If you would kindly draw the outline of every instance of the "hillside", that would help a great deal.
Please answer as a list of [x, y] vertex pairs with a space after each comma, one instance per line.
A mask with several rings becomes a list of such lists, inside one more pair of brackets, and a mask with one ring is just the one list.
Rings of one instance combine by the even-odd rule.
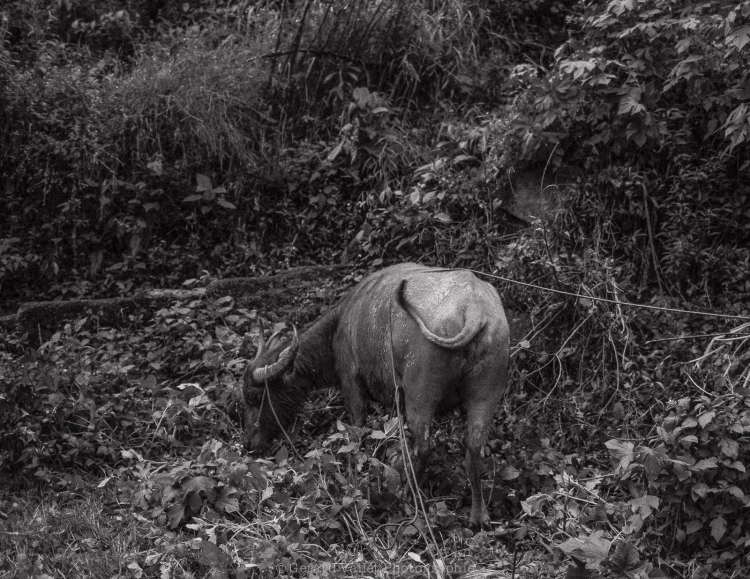
[[[743, 577], [750, 542], [748, 464], [750, 423], [748, 325], [750, 321], [750, 2], [637, 0], [582, 3], [560, 0], [518, 2], [313, 0], [284, 2], [10, 0], [0, 8], [0, 323], [0, 473], [8, 483], [0, 492], [0, 571], [7, 577], [349, 577]], [[392, 408], [374, 408], [364, 429], [348, 426], [338, 390], [322, 390], [308, 398], [295, 438], [280, 440], [268, 456], [250, 455], [241, 447], [241, 378], [258, 345], [262, 324], [288, 335], [291, 322], [304, 327], [367, 273], [403, 261], [471, 270], [496, 286], [513, 318], [511, 387], [498, 407], [484, 456], [491, 529], [468, 529], [469, 484], [462, 464], [465, 419], [453, 412], [433, 424], [433, 454], [420, 503], [400, 478], [401, 445]], [[29, 302], [132, 299], [159, 295], [151, 305], [98, 318], [93, 310], [19, 326], [18, 308]], [[298, 266], [335, 266], [325, 281], [247, 298], [230, 279], [249, 278], [266, 288]]]

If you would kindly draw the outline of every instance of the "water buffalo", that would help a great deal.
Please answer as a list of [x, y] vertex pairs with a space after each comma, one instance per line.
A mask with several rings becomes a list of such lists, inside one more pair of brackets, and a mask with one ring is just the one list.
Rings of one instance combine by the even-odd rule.
[[322, 318], [298, 337], [296, 330], [290, 342], [273, 337], [266, 345], [262, 336], [256, 357], [246, 370], [243, 392], [244, 402], [245, 446], [250, 449], [263, 449], [295, 420], [308, 393], [314, 389], [332, 386], [341, 387], [350, 422], [361, 427], [364, 423], [367, 400], [372, 398], [390, 406], [394, 399], [393, 361], [397, 383], [403, 387], [406, 421], [414, 437], [416, 472], [422, 474], [428, 456], [431, 419], [435, 413], [463, 404], [467, 415], [466, 439], [468, 471], [472, 491], [471, 526], [488, 524], [489, 518], [481, 492], [481, 450], [485, 443], [497, 401], [506, 385], [509, 360], [509, 331], [502, 303], [494, 287], [465, 270], [438, 269], [408, 263], [388, 267], [365, 278]]

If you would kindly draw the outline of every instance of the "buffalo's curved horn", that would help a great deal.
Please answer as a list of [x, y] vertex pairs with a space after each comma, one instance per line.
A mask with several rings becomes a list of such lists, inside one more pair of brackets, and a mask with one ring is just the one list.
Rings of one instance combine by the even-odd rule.
[[270, 380], [286, 372], [292, 365], [296, 357], [299, 344], [297, 329], [293, 325], [293, 336], [291, 344], [287, 348], [283, 350], [276, 362], [274, 363], [254, 370], [252, 375], [255, 382], [260, 383]]

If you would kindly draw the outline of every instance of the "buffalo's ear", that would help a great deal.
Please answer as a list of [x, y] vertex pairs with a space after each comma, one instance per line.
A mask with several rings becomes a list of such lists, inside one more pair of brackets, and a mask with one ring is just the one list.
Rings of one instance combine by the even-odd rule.
[[279, 347], [280, 344], [287, 342], [290, 344], [293, 342], [294, 338], [297, 334], [296, 326], [292, 325], [293, 333], [293, 337], [289, 339], [283, 336], [282, 332], [283, 330], [276, 331], [270, 336], [266, 343], [266, 352], [273, 350]]
[[255, 358], [256, 362], [265, 352], [267, 347], [264, 336], [265, 330], [262, 318], [258, 317], [259, 332], [258, 335], [258, 345]]
[[276, 332], [269, 338], [266, 347], [267, 351], [274, 350], [282, 340], [280, 333]]

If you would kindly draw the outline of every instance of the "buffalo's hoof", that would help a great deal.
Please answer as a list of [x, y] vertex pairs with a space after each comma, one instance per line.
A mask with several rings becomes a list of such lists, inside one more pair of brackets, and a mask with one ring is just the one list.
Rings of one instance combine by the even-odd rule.
[[490, 520], [488, 515], [485, 511], [482, 516], [472, 514], [469, 519], [469, 526], [472, 531], [483, 530], [490, 530], [491, 528]]

